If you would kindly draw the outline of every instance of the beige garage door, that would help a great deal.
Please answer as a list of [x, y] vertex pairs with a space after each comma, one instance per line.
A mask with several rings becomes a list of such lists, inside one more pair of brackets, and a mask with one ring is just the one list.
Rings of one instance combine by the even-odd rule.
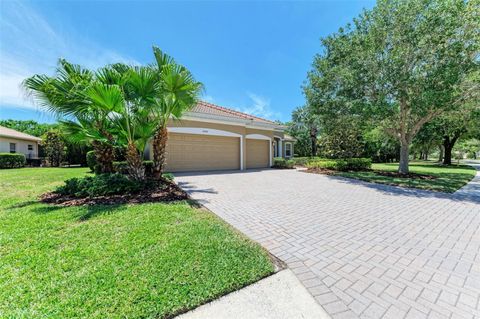
[[221, 170], [240, 169], [240, 139], [235, 137], [212, 136], [206, 135], [189, 134], [173, 133], [169, 133], [167, 148], [167, 154], [166, 171], [172, 172], [189, 171]]
[[270, 144], [268, 140], [246, 139], [246, 168], [262, 168], [269, 167], [269, 148]]

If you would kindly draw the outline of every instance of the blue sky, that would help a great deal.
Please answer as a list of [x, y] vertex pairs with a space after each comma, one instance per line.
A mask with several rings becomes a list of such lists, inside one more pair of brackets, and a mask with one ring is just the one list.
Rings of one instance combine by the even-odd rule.
[[23, 79], [36, 73], [53, 74], [58, 58], [63, 57], [72, 62], [91, 68], [96, 68], [109, 63], [120, 62], [136, 64], [145, 64], [153, 61], [152, 45], [158, 46], [190, 69], [205, 86], [204, 100], [274, 120], [288, 121], [292, 110], [304, 103], [301, 87], [315, 54], [321, 51], [320, 38], [335, 31], [360, 13], [363, 8], [372, 8], [374, 1], [256, 2], [249, 1], [227, 2], [199, 1], [189, 2], [184, 1], [170, 2], [148, 1], [2, 1], [0, 3], [0, 119], [34, 119], [41, 122], [53, 121], [52, 117], [40, 111], [18, 86]]

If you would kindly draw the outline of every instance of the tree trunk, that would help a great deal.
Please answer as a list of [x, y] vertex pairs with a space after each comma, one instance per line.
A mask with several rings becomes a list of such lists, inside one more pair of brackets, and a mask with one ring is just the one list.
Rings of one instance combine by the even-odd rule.
[[445, 146], [441, 145], [439, 147], [439, 155], [438, 162], [442, 162], [444, 157], [444, 147]]
[[161, 128], [155, 133], [153, 140], [153, 175], [154, 179], [161, 180], [165, 163], [166, 155], [166, 146], [168, 138], [168, 133], [166, 128]]
[[458, 137], [456, 136], [451, 139], [450, 138], [449, 136], [444, 136], [443, 144], [444, 150], [444, 155], [443, 164], [446, 165], [451, 165], [452, 163], [452, 150], [455, 144]]
[[126, 158], [128, 165], [129, 175], [135, 180], [144, 180], [145, 176], [145, 168], [144, 168], [142, 159], [136, 147], [133, 142], [129, 142], [127, 147]]
[[317, 156], [317, 129], [313, 128], [310, 130], [311, 146], [311, 152], [312, 150], [311, 156], [313, 157]]
[[401, 141], [400, 156], [400, 160], [399, 165], [398, 172], [402, 174], [408, 174], [409, 172], [409, 143], [405, 141]]
[[113, 166], [114, 152], [113, 148], [110, 144], [104, 143], [97, 141], [92, 141], [92, 145], [94, 149], [96, 160], [99, 166], [99, 173], [113, 173]]

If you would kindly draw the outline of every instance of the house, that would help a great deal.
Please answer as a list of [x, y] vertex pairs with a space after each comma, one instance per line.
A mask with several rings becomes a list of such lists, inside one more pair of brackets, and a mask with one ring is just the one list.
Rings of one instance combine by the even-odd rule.
[[38, 146], [42, 139], [28, 134], [27, 134], [8, 128], [0, 126], [0, 153], [23, 153], [27, 159], [33, 159], [38, 158]]
[[[286, 127], [274, 122], [213, 104], [201, 101], [190, 111], [185, 114], [180, 120], [172, 121], [168, 124], [168, 140], [166, 154], [166, 171], [175, 172], [190, 171], [227, 170], [242, 170], [254, 168], [264, 168], [271, 167], [274, 157], [292, 158], [294, 153], [294, 139], [284, 133]], [[146, 158], [152, 158], [152, 147], [147, 147]]]

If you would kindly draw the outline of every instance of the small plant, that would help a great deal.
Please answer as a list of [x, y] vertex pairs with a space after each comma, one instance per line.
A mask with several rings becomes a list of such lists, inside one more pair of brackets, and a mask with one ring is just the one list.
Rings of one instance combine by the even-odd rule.
[[[163, 173], [162, 176], [162, 178], [168, 181], [173, 181], [174, 179], [174, 175], [171, 173]], [[153, 166], [153, 161], [152, 164]]]
[[88, 151], [86, 154], [86, 159], [87, 165], [93, 173], [95, 171], [95, 167], [97, 164], [95, 152], [92, 150], [93, 151]]
[[143, 184], [139, 182], [131, 180], [124, 175], [117, 173], [113, 174], [102, 174], [80, 178], [73, 178], [65, 181], [65, 185], [58, 187], [54, 192], [64, 195], [68, 195], [78, 197], [96, 197], [101, 196], [134, 193], [138, 192], [142, 189]]
[[273, 167], [276, 168], [285, 169], [289, 169], [294, 168], [295, 162], [295, 161], [291, 159], [289, 160], [284, 159], [286, 158], [276, 157], [278, 158], [274, 158]]
[[0, 153], [0, 169], [7, 168], [17, 168], [24, 167], [26, 162], [26, 159], [24, 154], [13, 153]]
[[[129, 173], [128, 170], [129, 169], [128, 164], [126, 161], [116, 161], [118, 162], [113, 162], [113, 168], [116, 173], [125, 174], [125, 175]], [[153, 173], [153, 161], [147, 160], [149, 161], [143, 161], [143, 164], [145, 168], [145, 174], [150, 177]]]

